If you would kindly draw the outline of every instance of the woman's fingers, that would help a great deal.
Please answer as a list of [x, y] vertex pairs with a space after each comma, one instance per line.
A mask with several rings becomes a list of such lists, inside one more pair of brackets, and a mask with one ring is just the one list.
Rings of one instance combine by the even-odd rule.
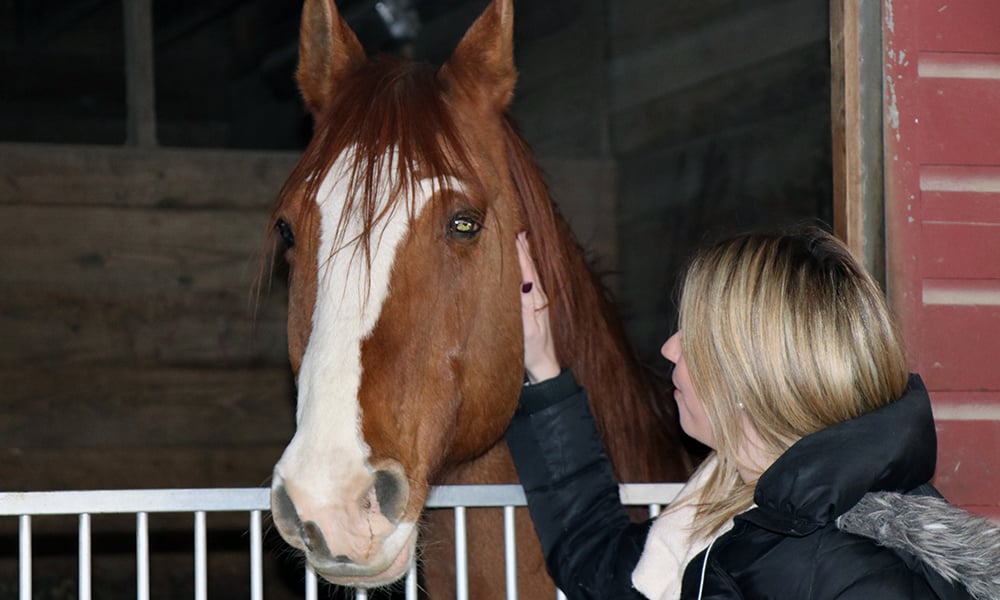
[[521, 293], [523, 326], [524, 330], [525, 370], [529, 380], [533, 383], [556, 376], [560, 370], [556, 357], [549, 319], [548, 302], [538, 280], [536, 268], [530, 252], [530, 246], [523, 232], [517, 236], [516, 243], [522, 276]]
[[519, 264], [522, 276], [522, 282], [535, 284], [537, 281], [537, 272], [530, 251], [530, 246], [528, 241], [526, 232], [522, 232], [517, 235], [516, 242]]

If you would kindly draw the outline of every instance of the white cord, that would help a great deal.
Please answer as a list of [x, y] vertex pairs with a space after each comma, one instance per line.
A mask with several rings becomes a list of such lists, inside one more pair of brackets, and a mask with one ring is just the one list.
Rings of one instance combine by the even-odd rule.
[[706, 549], [702, 567], [698, 595], [698, 600], [702, 600], [706, 572], [707, 568], [708, 557], [713, 545], [717, 538], [714, 538]]

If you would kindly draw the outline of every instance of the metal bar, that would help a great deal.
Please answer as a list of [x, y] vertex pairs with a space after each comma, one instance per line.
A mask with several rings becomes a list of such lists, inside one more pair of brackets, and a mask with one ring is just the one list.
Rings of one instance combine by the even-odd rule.
[[98, 514], [124, 514], [203, 511], [210, 512], [239, 512], [269, 509], [270, 490], [266, 488], [208, 488], [200, 489], [97, 490], [93, 491], [23, 492], [0, 492], [0, 515], [71, 515], [83, 513]]
[[654, 504], [649, 504], [648, 509], [650, 518], [654, 518], [658, 516], [662, 510], [660, 504]]
[[456, 600], [468, 600], [468, 575], [467, 552], [466, 517], [465, 506], [457, 506], [454, 508], [455, 530], [455, 553], [456, 575]]
[[[255, 510], [269, 510], [270, 490], [265, 488], [201, 489], [98, 490], [94, 491], [26, 492], [0, 492], [0, 516], [46, 515], [111, 514], [181, 512], [247, 512]], [[428, 498], [427, 508], [451, 508], [457, 506], [498, 507], [527, 505], [520, 485], [450, 485], [433, 487]], [[683, 484], [626, 484], [621, 486], [621, 500], [628, 505], [666, 504], [675, 497]]]
[[148, 514], [145, 512], [138, 512], [136, 516], [137, 528], [136, 538], [137, 568], [137, 600], [149, 600], [149, 549], [148, 526]]
[[367, 591], [363, 588], [356, 588], [355, 593], [355, 600], [367, 600]]
[[79, 591], [78, 596], [79, 600], [90, 600], [92, 591], [91, 570], [91, 521], [89, 513], [79, 514], [79, 548], [78, 552], [79, 562]]
[[195, 600], [207, 600], [207, 546], [206, 513], [203, 511], [195, 511], [194, 549], [195, 589]]
[[557, 600], [568, 600], [566, 596], [562, 591], [557, 589], [557, 593], [556, 596]]
[[251, 536], [250, 546], [251, 560], [251, 600], [263, 600], [263, 576], [262, 553], [262, 514], [260, 510], [251, 511], [250, 537]]
[[504, 537], [505, 559], [506, 585], [506, 596], [507, 600], [517, 600], [518, 596], [517, 583], [516, 539], [515, 518], [515, 506], [506, 506], [504, 509]]
[[318, 581], [315, 573], [311, 567], [307, 565], [306, 567], [305, 582], [305, 592], [306, 600], [317, 600]]
[[518, 506], [526, 506], [526, 501], [523, 489], [520, 485], [515, 484], [511, 485], [491, 485], [487, 486], [473, 485], [458, 485], [436, 486], [431, 488], [425, 506], [429, 508], [453, 508], [457, 506], [500, 507], [511, 505]]
[[405, 600], [417, 600], [417, 569], [416, 560], [412, 560], [406, 579], [405, 586]]
[[22, 514], [19, 518], [19, 596], [20, 600], [31, 600], [32, 596], [32, 551], [31, 528], [31, 516]]

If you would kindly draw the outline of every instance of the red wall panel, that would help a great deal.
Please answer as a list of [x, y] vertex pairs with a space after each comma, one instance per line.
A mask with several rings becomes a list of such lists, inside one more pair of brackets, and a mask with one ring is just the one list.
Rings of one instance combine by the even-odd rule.
[[968, 0], [948, 3], [919, 0], [883, 0], [886, 229], [889, 297], [901, 321], [911, 367], [924, 375], [934, 403], [939, 435], [939, 461], [935, 481], [948, 498], [974, 511], [1000, 517], [1000, 3], [996, 0]]

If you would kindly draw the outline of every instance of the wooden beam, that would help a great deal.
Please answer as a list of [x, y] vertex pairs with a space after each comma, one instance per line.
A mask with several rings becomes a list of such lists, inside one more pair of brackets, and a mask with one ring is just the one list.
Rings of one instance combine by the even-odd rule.
[[884, 282], [885, 274], [884, 194], [883, 185], [881, 98], [881, 4], [876, 0], [832, 0], [830, 6], [831, 84], [831, 110], [833, 153], [834, 224], [836, 233], [879, 282]]
[[156, 130], [152, 10], [152, 0], [128, 0], [123, 2], [124, 12], [127, 126], [126, 133], [126, 145], [140, 147], [151, 147], [157, 145]]

